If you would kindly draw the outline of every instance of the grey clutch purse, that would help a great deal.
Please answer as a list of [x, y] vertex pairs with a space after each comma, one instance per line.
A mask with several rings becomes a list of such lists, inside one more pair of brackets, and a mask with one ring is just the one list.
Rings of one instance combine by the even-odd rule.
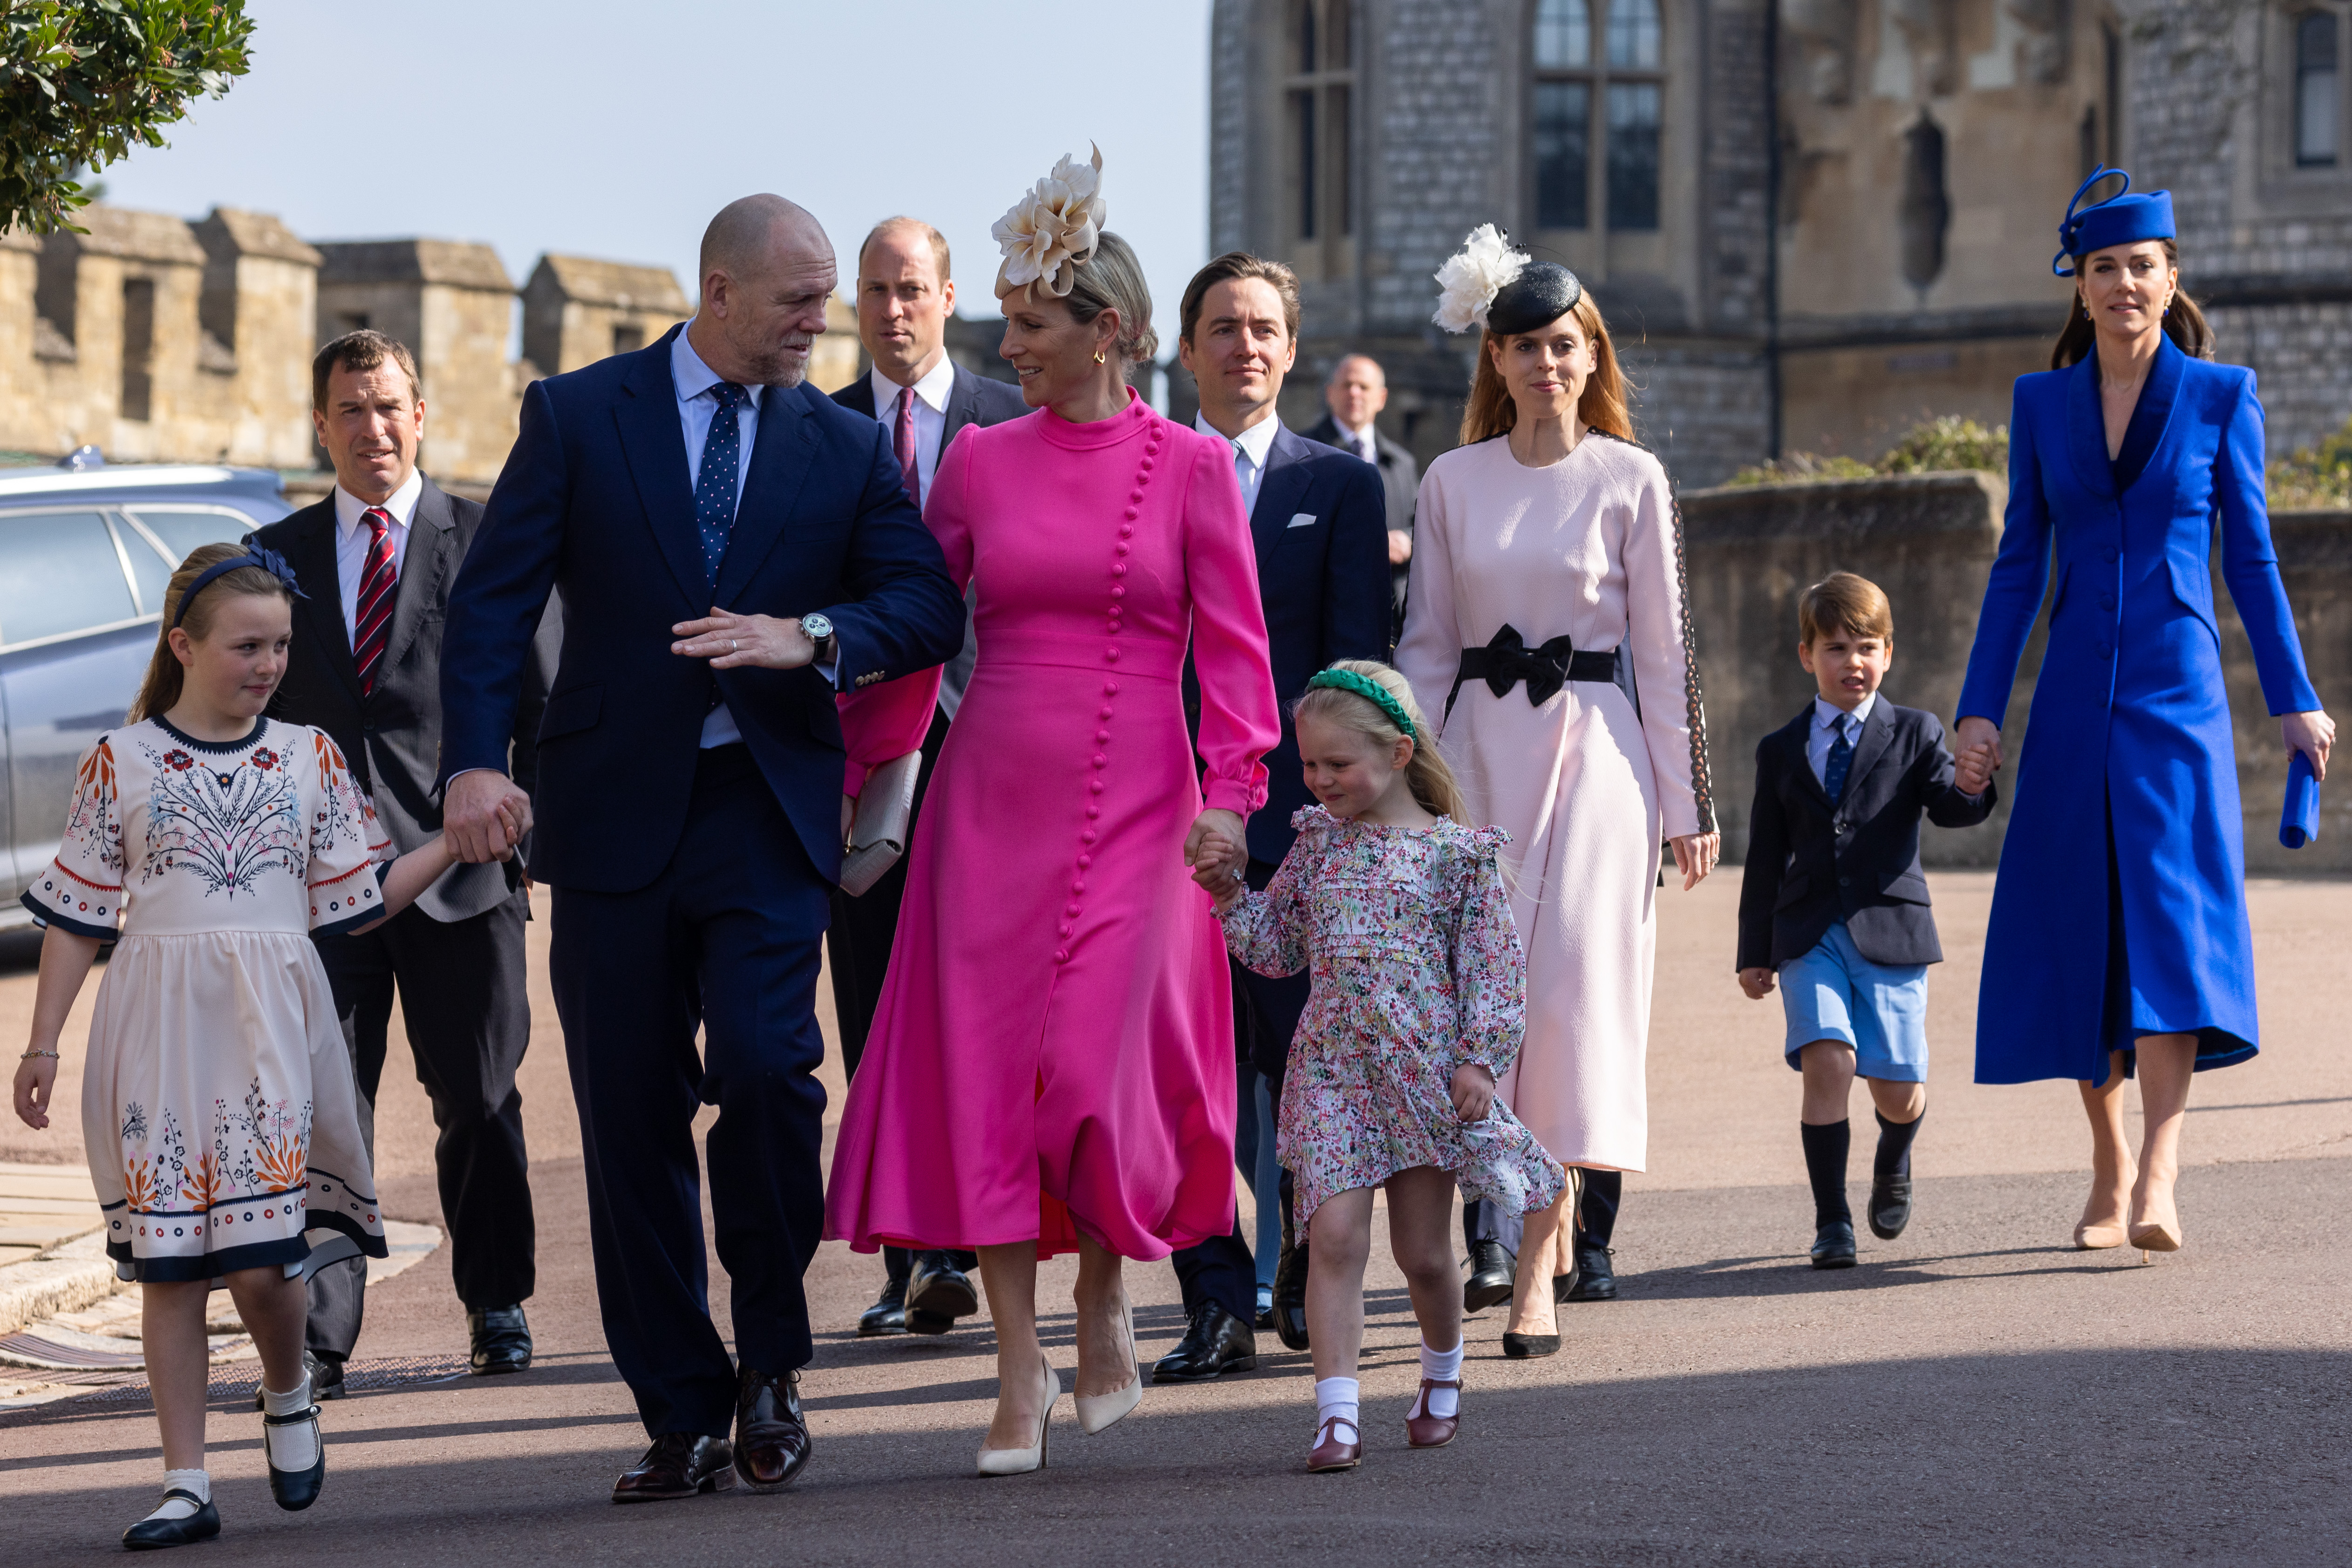
[[850, 896], [863, 895], [903, 857], [910, 837], [910, 824], [922, 756], [916, 751], [875, 768], [867, 775], [857, 800], [839, 878], [840, 888]]

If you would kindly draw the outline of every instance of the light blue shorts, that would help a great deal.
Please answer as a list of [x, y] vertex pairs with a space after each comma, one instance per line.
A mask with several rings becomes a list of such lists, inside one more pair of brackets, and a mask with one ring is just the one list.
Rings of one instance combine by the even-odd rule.
[[1811, 951], [1781, 966], [1779, 974], [1787, 1024], [1784, 1055], [1790, 1068], [1801, 1071], [1800, 1054], [1805, 1045], [1821, 1040], [1843, 1041], [1855, 1049], [1858, 1073], [1866, 1078], [1900, 1082], [1925, 1082], [1929, 1057], [1925, 1027], [1927, 974], [1927, 965], [1883, 965], [1865, 958], [1854, 944], [1843, 920], [1838, 921]]

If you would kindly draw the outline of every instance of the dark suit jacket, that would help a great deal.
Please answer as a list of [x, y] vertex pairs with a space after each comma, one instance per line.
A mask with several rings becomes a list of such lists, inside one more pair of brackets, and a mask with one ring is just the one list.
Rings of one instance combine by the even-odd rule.
[[[338, 743], [399, 852], [406, 853], [441, 833], [441, 805], [435, 788], [441, 742], [441, 651], [450, 589], [484, 515], [481, 504], [448, 495], [427, 478], [423, 480], [399, 574], [387, 647], [373, 691], [362, 697], [341, 605], [335, 509], [332, 495], [255, 531], [252, 542], [285, 555], [308, 597], [297, 600], [286, 675], [268, 707], [270, 716], [322, 729]], [[536, 785], [536, 736], [552, 671], [559, 617], [552, 605], [527, 659], [510, 731], [511, 759], [507, 770], [526, 791]], [[478, 915], [503, 901], [520, 882], [520, 863], [459, 865], [435, 882], [415, 902], [431, 918], [446, 923]]]
[[[942, 458], [958, 433], [967, 426], [991, 426], [1032, 413], [1017, 385], [984, 377], [956, 364], [940, 446]], [[963, 648], [942, 670], [940, 705], [951, 716], [968, 685], [977, 658], [977, 638], [971, 613], [972, 597], [968, 594]], [[863, 373], [833, 395], [834, 402], [869, 419], [877, 417], [870, 373]]]
[[1269, 774], [1268, 802], [1250, 818], [1246, 832], [1253, 858], [1278, 865], [1294, 840], [1291, 814], [1314, 799], [1304, 784], [1297, 745], [1288, 710], [1311, 676], [1339, 658], [1387, 659], [1391, 621], [1385, 514], [1378, 473], [1368, 463], [1278, 427], [1250, 520], [1272, 671], [1283, 710], [1281, 740], [1265, 760]]
[[670, 357], [677, 328], [648, 347], [531, 384], [522, 401], [520, 431], [451, 595], [444, 647], [442, 779], [471, 767], [503, 768], [533, 635], [551, 593], [561, 588], [565, 618], [560, 661], [541, 723], [533, 874], [554, 886], [620, 893], [646, 887], [667, 863], [683, 830], [706, 713], [722, 700], [821, 877], [837, 875], [845, 754], [835, 689], [815, 668], [713, 670], [708, 661], [672, 654], [673, 624], [706, 615], [710, 605], [785, 618], [823, 610], [837, 631], [840, 679], [895, 679], [946, 661], [960, 647], [962, 606], [935, 540], [905, 494], [887, 432], [805, 384], [764, 393], [741, 500], [715, 585], [705, 572]]
[[[1374, 427], [1377, 466], [1382, 481], [1387, 530], [1412, 533], [1417, 498], [1418, 467], [1410, 451]], [[1307, 438], [1355, 454], [1333, 416], [1328, 414], [1306, 433]], [[1395, 605], [1402, 608], [1408, 573], [1405, 567], [1391, 568]]]
[[1990, 781], [1979, 796], [1962, 795], [1954, 784], [1955, 765], [1935, 715], [1894, 705], [1882, 693], [1863, 726], [1842, 799], [1832, 805], [1806, 758], [1806, 743], [1814, 718], [1813, 705], [1759, 743], [1756, 790], [1740, 901], [1738, 968], [1777, 967], [1809, 952], [1841, 917], [1864, 957], [1888, 965], [1919, 965], [1942, 960], [1918, 853], [1921, 814], [1942, 827], [1964, 827], [1984, 821], [1998, 797]]

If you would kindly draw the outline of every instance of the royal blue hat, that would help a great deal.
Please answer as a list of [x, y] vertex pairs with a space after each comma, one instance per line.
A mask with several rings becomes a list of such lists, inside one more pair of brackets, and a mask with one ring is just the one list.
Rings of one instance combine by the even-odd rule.
[[[2130, 175], [2123, 170], [2100, 167], [2077, 189], [2060, 228], [2061, 249], [2053, 259], [2053, 274], [2063, 278], [2075, 276], [2071, 258], [2117, 245], [2177, 237], [2172, 204], [2168, 190], [2129, 195]], [[2084, 208], [2081, 205], [2084, 196], [2095, 185], [2112, 176], [2120, 176], [2124, 184], [2116, 195]]]

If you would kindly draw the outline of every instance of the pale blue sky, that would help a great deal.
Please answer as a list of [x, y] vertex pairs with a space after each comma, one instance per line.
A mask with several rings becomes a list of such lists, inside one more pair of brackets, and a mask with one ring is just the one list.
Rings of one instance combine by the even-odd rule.
[[1133, 242], [1147, 265], [1164, 340], [1183, 283], [1206, 257], [1207, 0], [1152, 0], [1080, 7], [1024, 0], [839, 0], [827, 4], [704, 0], [689, 7], [603, 0], [410, 0], [398, 6], [322, 5], [312, 0], [255, 0], [254, 69], [220, 100], [199, 100], [163, 150], [142, 150], [101, 173], [113, 204], [196, 217], [216, 204], [273, 212], [310, 240], [420, 236], [487, 241], [520, 287], [542, 251], [669, 265], [691, 297], [696, 245], [712, 212], [736, 195], [770, 189], [810, 207], [835, 242], [847, 279], [857, 241], [875, 219], [903, 211], [934, 221], [950, 239], [963, 313], [994, 315], [992, 222], [1061, 155], [1101, 143], [1110, 226]]

